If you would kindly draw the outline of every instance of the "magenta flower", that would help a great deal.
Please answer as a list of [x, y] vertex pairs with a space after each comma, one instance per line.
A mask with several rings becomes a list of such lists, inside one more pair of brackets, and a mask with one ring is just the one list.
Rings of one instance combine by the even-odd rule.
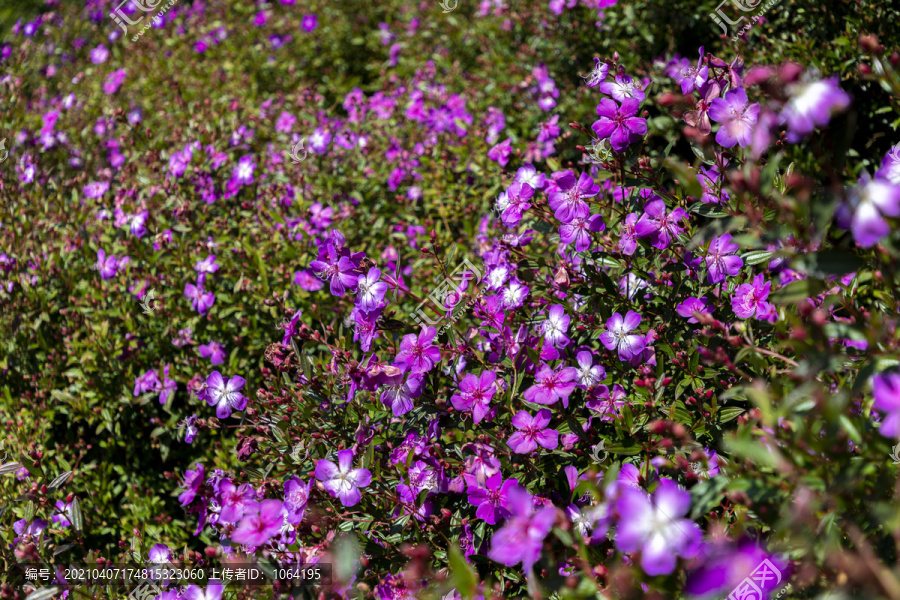
[[348, 449], [337, 452], [338, 465], [328, 460], [322, 459], [316, 464], [315, 475], [329, 493], [340, 500], [343, 505], [348, 507], [357, 504], [361, 498], [359, 488], [363, 488], [369, 485], [371, 481], [371, 473], [365, 468], [353, 469], [352, 464], [354, 456], [353, 450]]
[[571, 171], [565, 171], [555, 181], [557, 187], [555, 192], [550, 193], [548, 201], [550, 208], [555, 211], [554, 216], [562, 222], [567, 223], [578, 217], [587, 217], [589, 213], [589, 207], [585, 199], [596, 196], [600, 191], [600, 186], [594, 183], [593, 179], [585, 173], [581, 173], [577, 180]]
[[181, 600], [221, 600], [223, 590], [223, 586], [221, 582], [212, 578], [208, 583], [206, 588], [202, 589], [196, 585], [191, 585], [187, 587], [181, 596]]
[[690, 506], [690, 493], [682, 489], [671, 480], [663, 479], [651, 497], [643, 491], [628, 487], [620, 487], [615, 509], [620, 514], [615, 539], [616, 548], [623, 553], [641, 552], [641, 566], [647, 574], [652, 576], [672, 573], [675, 567], [676, 557], [691, 558], [697, 555], [701, 546], [702, 532], [695, 522], [684, 517]]
[[419, 334], [408, 334], [404, 336], [399, 347], [399, 350], [394, 362], [399, 365], [405, 365], [412, 374], [426, 373], [439, 363], [441, 358], [439, 347], [434, 345], [433, 341], [436, 336], [436, 328], [423, 326]]
[[310, 33], [316, 29], [317, 25], [317, 14], [308, 14], [303, 17], [301, 21], [301, 27], [306, 33]]
[[524, 410], [520, 411], [513, 417], [511, 422], [514, 427], [519, 430], [510, 437], [507, 444], [515, 453], [524, 454], [531, 454], [539, 445], [549, 450], [555, 449], [558, 445], [559, 439], [559, 431], [547, 429], [551, 419], [551, 412], [547, 409], [542, 409], [533, 417]]
[[708, 306], [706, 296], [698, 298], [690, 297], [686, 299], [676, 307], [676, 311], [679, 315], [688, 319], [688, 323], [700, 323], [693, 313], [710, 314], [710, 310]]
[[760, 108], [759, 103], [750, 105], [746, 92], [742, 87], [725, 92], [724, 98], [716, 98], [710, 103], [709, 116], [721, 125], [716, 136], [716, 142], [726, 148], [730, 148], [737, 144], [744, 148], [750, 144], [754, 127], [757, 122]]
[[198, 281], [198, 285], [190, 284], [186, 284], [184, 292], [185, 297], [191, 299], [191, 305], [193, 310], [195, 310], [202, 316], [206, 315], [215, 302], [215, 297], [213, 293], [205, 291]]
[[156, 370], [148, 370], [142, 375], [136, 378], [133, 394], [136, 397], [144, 393], [151, 392], [158, 392], [162, 386], [161, 382], [159, 380]]
[[767, 316], [771, 312], [770, 305], [766, 300], [771, 290], [771, 282], [766, 282], [763, 274], [758, 274], [751, 284], [740, 284], [735, 290], [732, 296], [732, 307], [736, 316], [743, 319], [752, 318], [755, 314], [757, 319], [767, 320]]
[[625, 98], [620, 107], [612, 100], [604, 98], [597, 107], [597, 113], [601, 118], [593, 123], [592, 128], [596, 135], [601, 139], [609, 139], [612, 149], [618, 153], [623, 152], [630, 144], [635, 142], [643, 135], [647, 133], [647, 127], [646, 120], [636, 116], [639, 108], [639, 101], [633, 98]]
[[117, 258], [112, 255], [107, 256], [104, 250], [100, 249], [97, 252], [97, 261], [96, 266], [103, 280], [108, 280], [116, 275], [118, 266]]
[[245, 512], [247, 507], [252, 505], [256, 500], [257, 497], [253, 487], [246, 483], [236, 487], [234, 483], [227, 479], [220, 482], [218, 489], [221, 508], [219, 518], [222, 522], [229, 523], [234, 523], [241, 519]]
[[125, 78], [127, 73], [125, 69], [119, 69], [109, 74], [103, 84], [103, 91], [107, 94], [113, 94], [119, 89]]
[[210, 359], [213, 366], [218, 365], [223, 363], [225, 358], [225, 350], [223, 346], [217, 342], [211, 340], [208, 344], [200, 345], [198, 349], [201, 357]]
[[886, 415], [881, 423], [880, 432], [883, 436], [893, 438], [900, 438], [900, 373], [892, 372], [886, 372], [875, 376], [873, 380], [874, 408]]
[[711, 128], [709, 113], [713, 100], [719, 96], [721, 89], [718, 83], [712, 82], [708, 87], [702, 98], [697, 102], [696, 109], [684, 113], [683, 120], [688, 124], [698, 129], [702, 135], [709, 135]]
[[650, 237], [652, 246], [659, 249], [666, 249], [682, 230], [680, 223], [688, 217], [686, 212], [678, 206], [669, 213], [666, 213], [665, 201], [658, 197], [654, 197], [645, 205], [643, 214], [634, 226], [634, 231], [638, 237]]
[[574, 380], [577, 375], [577, 370], [572, 367], [562, 367], [555, 372], [549, 365], [542, 363], [535, 378], [535, 383], [526, 390], [523, 395], [527, 401], [545, 405], [551, 405], [562, 399], [564, 407], [568, 407], [568, 399], [570, 395], [576, 388], [577, 384]]
[[739, 257], [732, 254], [739, 249], [739, 245], [731, 241], [731, 234], [724, 234], [724, 235], [714, 238], [709, 245], [705, 259], [708, 270], [708, 281], [711, 283], [718, 283], [724, 281], [727, 276], [733, 276], [737, 275], [743, 265], [743, 260]]
[[788, 129], [787, 140], [791, 143], [797, 143], [817, 127], [824, 127], [830, 121], [832, 114], [845, 110], [850, 104], [850, 96], [838, 87], [837, 77], [827, 79], [816, 81], [811, 83], [798, 85], [791, 90], [792, 96], [780, 115], [781, 124], [786, 124]]
[[574, 242], [576, 252], [582, 252], [590, 249], [592, 242], [590, 232], [602, 232], [605, 228], [605, 224], [600, 214], [595, 214], [588, 217], [575, 217], [571, 222], [562, 224], [559, 229], [560, 241], [565, 244], [570, 244]]
[[476, 516], [491, 525], [495, 524], [500, 518], [504, 518], [508, 515], [507, 510], [508, 494], [510, 489], [518, 485], [518, 480], [513, 478], [503, 482], [501, 474], [499, 470], [485, 479], [481, 486], [476, 475], [464, 474], [464, 478], [467, 484], [468, 502], [477, 507]]
[[502, 206], [501, 219], [505, 226], [512, 228], [519, 224], [524, 212], [532, 205], [528, 202], [533, 196], [534, 192], [534, 188], [528, 184], [515, 181], [507, 189], [505, 193], [505, 205], [498, 198], [498, 206]]
[[493, 535], [488, 556], [493, 560], [510, 567], [522, 561], [525, 572], [529, 572], [534, 564], [539, 559], [544, 540], [552, 528], [556, 518], [556, 508], [552, 505], [546, 506], [535, 512], [533, 497], [523, 488], [517, 485], [509, 489], [508, 508], [510, 515], [503, 527]]
[[190, 444], [194, 441], [198, 433], [198, 429], [196, 425], [197, 415], [194, 414], [179, 423], [179, 428], [184, 428], [184, 442]]
[[51, 518], [51, 522], [55, 524], [60, 528], [65, 528], [71, 526], [72, 502], [66, 503], [60, 500], [55, 503], [55, 507], [58, 511]]
[[875, 178], [887, 182], [900, 186], [900, 144], [892, 147], [890, 151], [883, 158], [880, 169], [875, 174]]
[[287, 515], [287, 522], [294, 525], [299, 524], [302, 520], [304, 516], [313, 482], [311, 479], [305, 485], [298, 477], [290, 477], [284, 484], [284, 505]]
[[511, 153], [511, 138], [507, 138], [506, 140], [494, 146], [489, 150], [487, 155], [489, 159], [498, 163], [500, 167], [505, 167], [509, 160], [509, 157]]
[[202, 399], [205, 399], [209, 406], [216, 406], [216, 416], [221, 419], [231, 416], [232, 410], [241, 411], [246, 407], [247, 399], [239, 392], [245, 386], [245, 379], [239, 376], [234, 376], [226, 383], [220, 372], [214, 370], [206, 380], [206, 387], [202, 392]]
[[356, 303], [362, 310], [368, 312], [374, 310], [380, 306], [388, 289], [387, 283], [379, 281], [381, 274], [379, 268], [371, 267], [366, 275], [359, 275], [357, 280]]
[[98, 45], [98, 46], [91, 50], [90, 55], [91, 62], [94, 64], [101, 64], [105, 62], [109, 56], [109, 52], [102, 43]]
[[646, 345], [644, 336], [639, 334], [629, 334], [638, 327], [641, 321], [641, 315], [629, 310], [624, 319], [618, 312], [614, 313], [607, 322], [608, 331], [600, 335], [600, 340], [609, 351], [617, 350], [619, 359], [624, 362], [630, 361], [633, 357], [642, 353]]
[[547, 319], [541, 323], [541, 327], [545, 341], [557, 348], [561, 348], [567, 346], [570, 340], [565, 334], [568, 329], [571, 319], [571, 317], [565, 313], [565, 307], [560, 304], [556, 304], [550, 307]]
[[247, 546], [259, 547], [280, 533], [284, 520], [285, 513], [283, 502], [276, 500], [270, 499], [257, 503], [250, 504], [247, 511], [230, 537], [233, 542]]
[[105, 181], [99, 182], [91, 182], [86, 185], [83, 190], [86, 197], [91, 198], [99, 198], [103, 196], [109, 188], [109, 182]]
[[600, 420], [606, 422], [612, 421], [621, 416], [621, 407], [625, 404], [624, 399], [626, 395], [623, 387], [618, 383], [613, 385], [611, 390], [605, 385], [599, 385], [596, 390], [596, 397], [586, 402], [585, 405], [588, 409], [596, 411], [600, 413]]
[[496, 372], [488, 370], [484, 372], [479, 376], [469, 373], [462, 380], [459, 385], [459, 392], [451, 396], [451, 402], [455, 409], [461, 412], [472, 411], [474, 424], [479, 423], [486, 415], [490, 408], [490, 403], [496, 391], [494, 384], [496, 377]]

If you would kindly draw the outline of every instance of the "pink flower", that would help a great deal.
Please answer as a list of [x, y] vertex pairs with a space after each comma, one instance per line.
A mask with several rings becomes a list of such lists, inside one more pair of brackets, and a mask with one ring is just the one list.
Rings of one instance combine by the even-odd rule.
[[359, 502], [361, 498], [360, 488], [368, 486], [371, 482], [371, 473], [365, 468], [353, 469], [352, 464], [354, 456], [354, 451], [348, 449], [337, 452], [338, 465], [328, 460], [322, 459], [316, 464], [315, 476], [331, 495], [339, 499], [344, 506], [353, 506]]
[[423, 325], [419, 334], [408, 334], [404, 336], [399, 347], [399, 351], [395, 359], [395, 364], [406, 365], [412, 374], [426, 373], [439, 363], [441, 358], [439, 347], [434, 345], [433, 341], [437, 333], [435, 327], [427, 327]]
[[549, 450], [555, 449], [558, 445], [559, 431], [547, 429], [551, 419], [551, 412], [547, 409], [543, 409], [533, 417], [524, 410], [520, 411], [513, 417], [511, 422], [514, 427], [519, 430], [510, 437], [507, 443], [514, 453], [528, 454], [534, 451], [539, 445]]
[[757, 122], [760, 108], [759, 103], [750, 105], [746, 92], [742, 87], [728, 91], [723, 98], [716, 98], [710, 103], [709, 116], [721, 125], [716, 136], [716, 142], [726, 148], [731, 148], [736, 144], [745, 147], [750, 144], [754, 127]]
[[256, 503], [249, 504], [247, 511], [232, 534], [231, 540], [242, 545], [258, 547], [265, 543], [270, 539], [278, 535], [284, 522], [284, 504], [280, 501], [271, 499]]

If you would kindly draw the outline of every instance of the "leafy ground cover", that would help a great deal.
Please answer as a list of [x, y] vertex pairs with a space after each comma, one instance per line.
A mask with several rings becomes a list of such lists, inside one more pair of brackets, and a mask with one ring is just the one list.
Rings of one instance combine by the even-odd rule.
[[[163, 600], [230, 597], [405, 598], [899, 598], [897, 484], [900, 406], [897, 340], [900, 187], [898, 10], [889, 2], [835, 4], [587, 1], [445, 3], [100, 1], [25, 4], [0, 9], [0, 332], [0, 598], [125, 597], [130, 591]], [[275, 583], [228, 581], [222, 569], [251, 563]], [[318, 585], [294, 587], [298, 565], [329, 577]], [[111, 584], [126, 566], [148, 575], [139, 587]], [[29, 578], [29, 568], [47, 568], [47, 577]]]

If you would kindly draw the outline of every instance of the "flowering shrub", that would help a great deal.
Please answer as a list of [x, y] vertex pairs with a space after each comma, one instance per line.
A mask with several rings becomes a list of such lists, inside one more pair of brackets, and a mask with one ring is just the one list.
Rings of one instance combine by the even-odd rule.
[[[673, 24], [672, 45], [625, 54], [638, 2], [482, 3], [466, 16], [394, 3], [367, 8], [365, 20], [345, 6], [305, 6], [282, 0], [278, 4], [178, 3], [126, 45], [105, 1], [56, 7], [17, 22], [0, 48], [9, 148], [0, 188], [4, 204], [0, 277], [6, 347], [0, 360], [4, 435], [0, 456], [0, 597], [109, 597], [112, 588], [66, 576], [65, 563], [212, 566], [252, 560], [270, 575], [289, 565], [332, 564], [333, 580], [308, 592], [322, 598], [725, 597], [735, 589], [812, 598], [828, 590], [900, 598], [892, 538], [899, 534], [894, 502], [900, 414], [897, 338], [900, 174], [898, 54], [872, 34], [898, 13], [888, 4], [845, 20], [852, 33], [810, 25], [809, 36], [826, 36], [840, 51], [809, 54], [801, 42], [785, 41], [769, 56], [758, 24], [736, 46], [715, 38], [702, 48], [686, 23]], [[154, 598], [222, 598], [239, 586], [204, 575], [202, 581], [154, 579]], [[244, 597], [287, 597], [290, 581], [243, 590]], [[54, 566], [49, 581], [25, 580], [33, 564]], [[665, 27], [652, 19], [640, 32], [651, 43]], [[759, 581], [748, 579], [761, 564], [772, 570]], [[609, 39], [587, 51], [583, 37]]]

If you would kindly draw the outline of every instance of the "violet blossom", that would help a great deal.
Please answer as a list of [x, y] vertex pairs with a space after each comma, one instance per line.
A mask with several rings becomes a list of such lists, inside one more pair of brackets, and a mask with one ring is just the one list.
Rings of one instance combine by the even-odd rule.
[[248, 400], [240, 391], [245, 385], [244, 378], [236, 375], [226, 382], [221, 373], [217, 371], [213, 371], [206, 380], [206, 387], [199, 393], [200, 397], [206, 401], [208, 405], [216, 407], [216, 416], [220, 419], [228, 418], [233, 410], [240, 411], [244, 410]]
[[559, 441], [559, 432], [552, 429], [547, 429], [551, 419], [551, 413], [547, 408], [539, 411], [535, 416], [531, 416], [527, 411], [521, 410], [512, 418], [511, 423], [518, 431], [509, 438], [507, 445], [517, 454], [531, 454], [539, 445], [546, 449], [551, 450], [557, 448]]
[[721, 124], [716, 137], [716, 142], [726, 148], [732, 148], [736, 143], [743, 148], [750, 144], [754, 127], [757, 123], [760, 107], [759, 103], [750, 104], [746, 92], [742, 87], [725, 92], [724, 98], [716, 98], [712, 100], [709, 110], [709, 115], [711, 119]]
[[556, 519], [556, 508], [551, 505], [535, 510], [533, 497], [523, 488], [517, 485], [509, 489], [508, 508], [510, 515], [503, 527], [493, 535], [488, 557], [510, 567], [522, 561], [524, 570], [528, 573], [540, 556], [544, 538], [548, 535]]
[[535, 377], [535, 383], [523, 392], [525, 400], [539, 404], [551, 405], [562, 399], [563, 407], [568, 407], [568, 400], [570, 395], [576, 388], [577, 384], [574, 380], [578, 374], [576, 369], [572, 367], [562, 367], [555, 371], [546, 363], [542, 363]]
[[726, 276], [734, 276], [738, 274], [743, 264], [743, 260], [739, 257], [733, 254], [739, 249], [739, 245], [731, 240], [731, 234], [724, 234], [715, 238], [711, 241], [705, 257], [705, 259], [708, 270], [707, 278], [710, 283], [717, 283], [725, 281]]
[[394, 362], [399, 365], [404, 365], [409, 368], [412, 374], [425, 373], [431, 370], [441, 359], [439, 347], [432, 343], [437, 333], [435, 328], [423, 325], [419, 334], [408, 334], [404, 336], [400, 344], [398, 353]]
[[609, 351], [617, 350], [619, 359], [624, 362], [630, 361], [633, 357], [642, 353], [646, 345], [644, 335], [629, 333], [638, 327], [641, 321], [641, 315], [629, 310], [624, 318], [616, 311], [607, 322], [608, 331], [600, 335], [600, 340]]
[[490, 403], [497, 389], [494, 385], [496, 378], [496, 372], [487, 369], [480, 376], [470, 373], [463, 378], [459, 385], [459, 391], [451, 397], [451, 403], [456, 410], [462, 412], [472, 411], [474, 424], [478, 423], [486, 416], [490, 409]]
[[623, 100], [621, 106], [617, 105], [615, 101], [606, 98], [602, 99], [596, 109], [600, 119], [593, 123], [592, 128], [599, 139], [609, 139], [612, 149], [618, 153], [623, 152], [630, 144], [635, 142], [643, 135], [647, 133], [647, 124], [645, 119], [637, 117], [639, 106], [639, 101], [630, 97]]
[[337, 452], [338, 463], [337, 465], [331, 461], [323, 459], [318, 461], [315, 470], [315, 478], [322, 482], [326, 490], [334, 497], [338, 498], [345, 507], [353, 506], [359, 502], [361, 498], [360, 488], [368, 486], [371, 482], [371, 473], [365, 468], [352, 469], [354, 454], [353, 450], [347, 449]]

